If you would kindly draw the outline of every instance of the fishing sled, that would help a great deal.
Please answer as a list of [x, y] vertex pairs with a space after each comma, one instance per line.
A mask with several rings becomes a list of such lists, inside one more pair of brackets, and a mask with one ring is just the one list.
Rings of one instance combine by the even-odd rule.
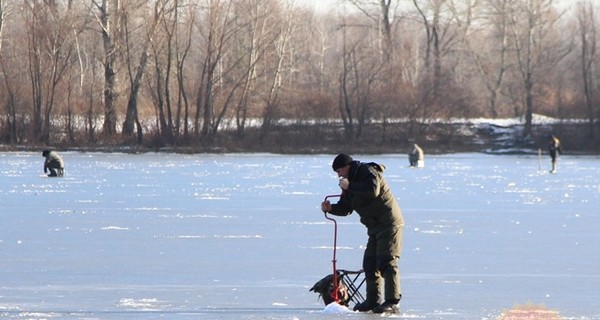
[[359, 291], [365, 281], [362, 270], [356, 271], [351, 271], [338, 269], [335, 274], [329, 274], [314, 284], [314, 286], [309, 290], [318, 294], [326, 306], [334, 302], [347, 307], [352, 301], [355, 305], [364, 301], [365, 299], [361, 292]]
[[[324, 212], [324, 217], [334, 223], [334, 232], [333, 255], [332, 263], [333, 265], [333, 272], [316, 282], [309, 291], [317, 293], [326, 306], [334, 302], [347, 307], [351, 301], [356, 304], [363, 302], [365, 299], [360, 290], [365, 281], [363, 270], [355, 271], [350, 271], [341, 269], [337, 269], [336, 263], [337, 263], [336, 255], [337, 247], [337, 221], [329, 216]], [[330, 195], [325, 197], [325, 201], [332, 197], [340, 197], [340, 195]]]

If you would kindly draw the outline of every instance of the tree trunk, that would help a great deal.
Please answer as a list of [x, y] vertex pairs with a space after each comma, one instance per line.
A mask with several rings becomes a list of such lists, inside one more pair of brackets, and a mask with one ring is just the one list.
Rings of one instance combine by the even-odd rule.
[[[99, 11], [99, 21], [102, 33], [104, 56], [103, 60], [104, 70], [104, 86], [103, 90], [104, 106], [104, 112], [103, 133], [106, 137], [110, 137], [116, 133], [117, 116], [115, 108], [115, 88], [117, 80], [117, 76], [115, 70], [117, 55], [116, 35], [118, 34], [119, 18], [118, 14], [120, 5], [118, 0], [102, 0], [101, 4], [95, 3]], [[112, 15], [116, 18], [111, 19]], [[112, 29], [114, 24], [115, 30]]]

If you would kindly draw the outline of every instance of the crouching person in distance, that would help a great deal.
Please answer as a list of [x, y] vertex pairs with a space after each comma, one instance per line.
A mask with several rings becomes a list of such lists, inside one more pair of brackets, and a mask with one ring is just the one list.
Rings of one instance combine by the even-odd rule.
[[[402, 296], [398, 263], [402, 247], [402, 238], [404, 222], [402, 213], [398, 204], [383, 176], [384, 166], [376, 163], [364, 163], [354, 160], [346, 154], [339, 154], [333, 161], [332, 168], [340, 178], [339, 183], [342, 193], [338, 202], [334, 204], [324, 200], [321, 205], [322, 211], [339, 216], [346, 216], [355, 211], [359, 214], [361, 223], [367, 227], [368, 239], [363, 258], [363, 266], [366, 282], [366, 300], [354, 306], [355, 311], [379, 313], [399, 313], [398, 305]], [[380, 286], [384, 288], [383, 297], [380, 291]]]
[[417, 144], [415, 143], [413, 144], [413, 148], [409, 153], [409, 162], [411, 167], [416, 167], [420, 168], [424, 167], [424, 153], [423, 149]]
[[44, 168], [44, 173], [50, 172], [47, 177], [64, 177], [64, 162], [61, 156], [57, 152], [48, 150], [44, 150], [42, 153], [42, 156], [45, 157]]

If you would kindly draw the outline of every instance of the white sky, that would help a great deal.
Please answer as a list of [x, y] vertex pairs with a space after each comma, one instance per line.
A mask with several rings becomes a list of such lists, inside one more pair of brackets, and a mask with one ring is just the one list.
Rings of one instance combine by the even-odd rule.
[[317, 10], [322, 11], [327, 11], [339, 5], [340, 0], [295, 0], [297, 4], [298, 4], [315, 7]]
[[[300, 5], [312, 6], [316, 8], [317, 10], [322, 11], [327, 11], [331, 10], [336, 7], [339, 7], [345, 0], [290, 0]], [[573, 9], [577, 3], [584, 1], [592, 1], [592, 3], [599, 2], [600, 4], [600, 0], [554, 0], [554, 4], [563, 9]]]

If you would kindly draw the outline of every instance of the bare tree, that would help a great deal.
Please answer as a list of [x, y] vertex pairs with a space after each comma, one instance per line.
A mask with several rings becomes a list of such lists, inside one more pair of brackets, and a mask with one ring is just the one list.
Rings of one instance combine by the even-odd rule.
[[532, 122], [534, 106], [534, 87], [569, 51], [571, 46], [564, 47], [555, 28], [560, 15], [553, 7], [553, 0], [527, 0], [523, 1], [514, 1], [507, 13], [511, 18], [509, 27], [516, 54], [516, 60], [525, 98], [525, 125], [523, 134], [528, 138], [532, 133]]
[[[481, 18], [483, 26], [491, 29], [489, 32], [489, 37], [484, 39], [463, 33], [462, 40], [466, 45], [479, 74], [483, 82], [483, 86], [488, 93], [487, 106], [490, 115], [494, 118], [498, 117], [498, 101], [500, 97], [504, 82], [508, 66], [508, 51], [510, 50], [508, 38], [508, 22], [507, 7], [509, 0], [486, 0], [483, 14]], [[494, 51], [494, 55], [489, 53]]]
[[2, 72], [7, 97], [6, 106], [6, 132], [5, 134], [7, 143], [13, 144], [17, 142], [17, 115], [16, 110], [17, 108], [15, 99], [16, 99], [14, 90], [10, 81], [8, 80], [11, 78], [8, 73], [9, 71], [4, 62], [4, 52], [3, 48], [5, 33], [4, 31], [7, 19], [7, 7], [6, 0], [0, 0], [0, 65]]
[[6, 0], [0, 0], [0, 50], [1, 52], [3, 41], [4, 31], [4, 27], [6, 16], [5, 10], [6, 8]]
[[164, 141], [171, 143], [178, 143], [181, 135], [181, 127], [183, 122], [183, 136], [186, 141], [189, 137], [189, 128], [188, 124], [190, 109], [189, 101], [187, 96], [186, 81], [184, 81], [186, 61], [192, 43], [196, 13], [193, 7], [185, 0], [172, 0], [168, 8], [161, 19], [160, 27], [151, 43], [152, 55], [154, 59], [154, 80], [150, 85], [150, 94], [156, 107], [157, 117], [157, 124], [160, 134]]
[[600, 111], [595, 110], [594, 101], [596, 86], [596, 80], [593, 72], [596, 66], [598, 58], [598, 54], [596, 50], [597, 40], [598, 42], [597, 28], [595, 22], [596, 17], [594, 8], [590, 2], [579, 3], [577, 10], [578, 29], [580, 40], [580, 50], [581, 75], [583, 84], [584, 100], [587, 109], [589, 128], [589, 135], [591, 139], [595, 138], [596, 127], [594, 123], [600, 114]]
[[171, 83], [175, 51], [175, 36], [177, 33], [179, 8], [178, 0], [174, 0], [172, 10], [168, 10], [160, 19], [160, 28], [150, 43], [153, 59], [154, 57], [154, 86], [150, 85], [151, 88], [150, 93], [153, 99], [158, 115], [157, 123], [160, 136], [171, 144], [174, 134], [172, 109], [171, 108]]
[[[589, 136], [598, 140], [600, 112], [598, 105], [595, 3], [583, 0], [573, 15], [563, 15], [555, 0], [339, 0], [345, 10], [333, 12], [316, 11], [299, 0], [95, 0], [76, 1], [24, 0], [20, 2], [0, 0], [0, 95], [2, 99], [1, 139], [10, 143], [29, 141], [48, 143], [59, 133], [75, 144], [81, 136], [92, 143], [102, 136], [108, 143], [121, 130], [127, 144], [145, 142], [149, 132], [157, 132], [155, 143], [195, 143], [194, 135], [203, 143], [218, 143], [223, 128], [236, 130], [238, 140], [247, 137], [252, 119], [262, 121], [258, 138], [268, 144], [279, 119], [292, 119], [299, 123], [331, 124], [341, 118], [347, 138], [357, 140], [383, 122], [383, 139], [405, 139], [406, 134], [425, 134], [429, 128], [428, 119], [455, 116], [505, 116], [511, 111], [525, 119], [526, 135], [530, 134], [533, 112], [582, 115], [588, 120]], [[400, 129], [387, 125], [395, 118], [410, 118], [409, 124]], [[11, 7], [18, 8], [12, 12], [22, 19], [6, 19]], [[574, 47], [578, 53], [561, 60]]]
[[[424, 63], [427, 74], [432, 74], [434, 93], [435, 93], [439, 87], [441, 74], [442, 42], [446, 31], [448, 27], [446, 22], [443, 20], [442, 9], [447, 0], [413, 0], [413, 3], [422, 21], [423, 26], [425, 27], [426, 41]], [[433, 63], [431, 62], [432, 58], [431, 57], [433, 54]]]
[[183, 123], [183, 140], [189, 140], [189, 129], [190, 107], [184, 74], [185, 67], [192, 43], [192, 39], [196, 17], [196, 13], [192, 5], [187, 7], [191, 8], [188, 10], [187, 27], [186, 32], [183, 36], [183, 39], [180, 38], [180, 32], [175, 32], [176, 52], [176, 70], [178, 92], [175, 133], [179, 136], [180, 133], [181, 123]]
[[400, 2], [397, 0], [346, 0], [367, 17], [374, 22], [380, 36], [379, 40], [380, 46], [380, 55], [385, 62], [390, 62], [393, 55], [393, 49], [392, 24], [394, 20], [395, 6], [391, 6]]
[[[218, 124], [214, 122], [216, 91], [215, 86], [221, 79], [218, 68], [222, 61], [226, 53], [226, 49], [236, 30], [232, 13], [232, 3], [227, 3], [221, 0], [206, 0], [206, 19], [200, 29], [202, 30], [204, 50], [201, 63], [200, 78], [196, 98], [195, 133], [200, 134], [204, 138], [212, 139], [212, 134], [218, 130]], [[199, 123], [202, 118], [202, 124]]]
[[157, 128], [162, 142], [179, 144], [182, 135], [184, 140], [189, 140], [189, 128], [190, 106], [187, 90], [188, 84], [185, 80], [185, 73], [186, 61], [192, 45], [195, 28], [195, 21], [197, 13], [194, 3], [186, 0], [169, 0], [165, 5], [164, 13], [160, 19], [159, 26], [150, 44], [150, 48], [152, 52], [154, 71], [154, 78], [149, 84], [149, 93], [154, 104], [157, 116]]
[[71, 36], [71, 7], [61, 8], [55, 3], [43, 3], [36, 0], [29, 0], [25, 2], [27, 11], [23, 12], [28, 20], [28, 58], [32, 97], [33, 113], [33, 137], [35, 141], [50, 143], [51, 120], [59, 83], [63, 77], [65, 70], [71, 65], [74, 46]]
[[338, 105], [344, 125], [345, 137], [350, 140], [360, 140], [363, 129], [373, 112], [375, 91], [382, 79], [381, 75], [383, 70], [385, 70], [385, 64], [373, 59], [368, 58], [373, 56], [373, 47], [368, 45], [369, 40], [373, 39], [369, 35], [368, 29], [360, 29], [361, 32], [350, 32], [349, 26], [353, 25], [343, 22], [341, 30], [342, 34], [342, 58], [339, 76], [339, 96]]
[[102, 78], [98, 79], [99, 70], [101, 66], [96, 62], [97, 58], [97, 51], [90, 47], [90, 52], [86, 55], [88, 59], [87, 59], [86, 63], [88, 67], [86, 71], [89, 75], [87, 85], [88, 86], [81, 91], [86, 93], [87, 99], [83, 99], [87, 107], [85, 111], [85, 134], [88, 141], [93, 143], [96, 142], [96, 124], [97, 116], [95, 111], [96, 103], [96, 96], [97, 92], [103, 93], [104, 90], [100, 91], [96, 90], [97, 84]]
[[235, 104], [235, 123], [238, 137], [245, 135], [245, 130], [250, 110], [254, 105], [255, 114], [261, 113], [263, 124], [261, 130], [261, 139], [264, 139], [270, 128], [274, 119], [280, 90], [283, 80], [283, 67], [284, 61], [289, 60], [289, 38], [293, 30], [293, 14], [290, 10], [287, 19], [282, 18], [281, 8], [273, 1], [255, 1], [240, 2], [236, 8], [236, 12], [245, 13], [240, 15], [237, 24], [239, 30], [237, 33], [233, 48], [235, 55], [240, 57], [239, 63], [236, 62], [236, 70], [233, 74], [241, 80], [232, 83], [238, 92]]
[[[266, 74], [265, 79], [265, 87], [266, 91], [264, 97], [265, 105], [262, 117], [261, 137], [261, 143], [269, 132], [274, 120], [279, 101], [279, 96], [283, 81], [282, 81], [284, 64], [288, 58], [289, 35], [293, 32], [293, 11], [288, 10], [288, 16], [284, 17], [280, 16], [274, 21], [266, 18], [269, 16], [274, 17], [279, 12], [270, 12], [268, 11], [280, 9], [271, 7], [266, 9], [261, 19], [263, 28], [267, 28], [263, 41], [268, 44], [273, 43], [275, 51], [268, 57], [272, 59], [267, 60], [264, 67], [271, 66]], [[269, 29], [269, 23], [274, 23], [278, 28]]]
[[103, 128], [103, 132], [106, 137], [110, 137], [116, 133], [117, 117], [117, 113], [115, 103], [117, 96], [116, 90], [117, 80], [117, 65], [120, 48], [121, 28], [121, 17], [120, 13], [121, 9], [121, 5], [120, 0], [91, 0], [91, 6], [90, 11], [94, 14], [101, 31], [103, 43], [103, 63], [104, 69], [103, 78], [104, 117]]
[[[138, 97], [143, 77], [146, 71], [146, 67], [148, 62], [149, 50], [162, 17], [164, 15], [168, 0], [159, 0], [154, 2], [151, 19], [143, 25], [145, 34], [143, 34], [142, 45], [138, 62], [134, 67], [134, 54], [132, 46], [135, 45], [132, 35], [129, 31], [132, 17], [128, 16], [124, 23], [125, 29], [126, 65], [127, 65], [130, 84], [126, 115], [123, 125], [123, 134], [127, 136], [133, 135], [135, 127], [137, 138], [137, 143], [142, 143], [143, 139], [143, 130], [139, 119], [138, 104]], [[132, 14], [132, 11], [128, 11], [127, 14]], [[128, 9], [133, 10], [133, 5]], [[133, 4], [131, 1], [127, 4]]]

